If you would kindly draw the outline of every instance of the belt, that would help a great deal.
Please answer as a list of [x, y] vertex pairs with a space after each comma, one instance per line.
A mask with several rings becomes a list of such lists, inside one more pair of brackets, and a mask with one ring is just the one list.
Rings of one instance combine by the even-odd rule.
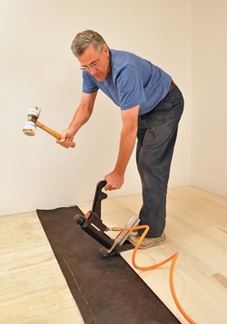
[[169, 94], [175, 86], [175, 84], [173, 80], [172, 79], [168, 92]]

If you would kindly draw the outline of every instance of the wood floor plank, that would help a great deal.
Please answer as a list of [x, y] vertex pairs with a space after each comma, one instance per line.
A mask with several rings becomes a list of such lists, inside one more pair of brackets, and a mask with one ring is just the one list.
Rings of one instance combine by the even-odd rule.
[[41, 225], [35, 212], [26, 214], [0, 217], [0, 323], [8, 324], [15, 323], [35, 323], [39, 324], [44, 323], [83, 323], [82, 317], [76, 304], [71, 294], [41, 226]]

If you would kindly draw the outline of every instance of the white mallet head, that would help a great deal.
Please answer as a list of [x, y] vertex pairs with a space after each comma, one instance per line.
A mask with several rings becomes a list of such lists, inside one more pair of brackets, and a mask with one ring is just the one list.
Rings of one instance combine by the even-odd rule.
[[35, 106], [32, 106], [28, 108], [27, 120], [24, 125], [23, 130], [24, 134], [28, 135], [29, 136], [33, 136], [35, 135], [36, 127], [36, 122], [40, 114], [41, 110], [40, 108]]

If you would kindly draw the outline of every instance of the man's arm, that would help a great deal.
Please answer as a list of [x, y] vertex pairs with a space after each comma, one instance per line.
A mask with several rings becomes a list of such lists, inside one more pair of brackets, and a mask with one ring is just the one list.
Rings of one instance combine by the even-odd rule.
[[67, 148], [70, 147], [75, 135], [78, 131], [89, 119], [91, 115], [93, 110], [94, 104], [96, 98], [97, 92], [95, 92], [91, 94], [82, 93], [81, 100], [79, 105], [67, 130], [63, 131], [61, 135], [61, 139], [60, 140], [56, 140], [57, 143]]
[[124, 176], [126, 168], [134, 148], [136, 140], [138, 125], [138, 119], [139, 105], [134, 107], [126, 110], [121, 111], [122, 121], [123, 125], [122, 126], [120, 141], [119, 147], [119, 151], [117, 161], [114, 169], [112, 172], [105, 176], [105, 180], [107, 181], [107, 185], [105, 187], [106, 190], [110, 190], [119, 189], [122, 185], [124, 181]]

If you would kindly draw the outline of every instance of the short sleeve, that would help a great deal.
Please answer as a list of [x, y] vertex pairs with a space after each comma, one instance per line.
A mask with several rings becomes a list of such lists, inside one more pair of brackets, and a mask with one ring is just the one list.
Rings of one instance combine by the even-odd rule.
[[82, 76], [83, 80], [82, 87], [82, 91], [85, 93], [92, 93], [96, 92], [99, 88], [98, 87], [89, 76], [89, 73], [85, 71], [84, 70]]
[[141, 104], [145, 102], [146, 100], [144, 92], [143, 82], [141, 73], [134, 67], [132, 66], [126, 66], [121, 72], [117, 78], [116, 81], [119, 97], [119, 104], [122, 110], [130, 108]]

